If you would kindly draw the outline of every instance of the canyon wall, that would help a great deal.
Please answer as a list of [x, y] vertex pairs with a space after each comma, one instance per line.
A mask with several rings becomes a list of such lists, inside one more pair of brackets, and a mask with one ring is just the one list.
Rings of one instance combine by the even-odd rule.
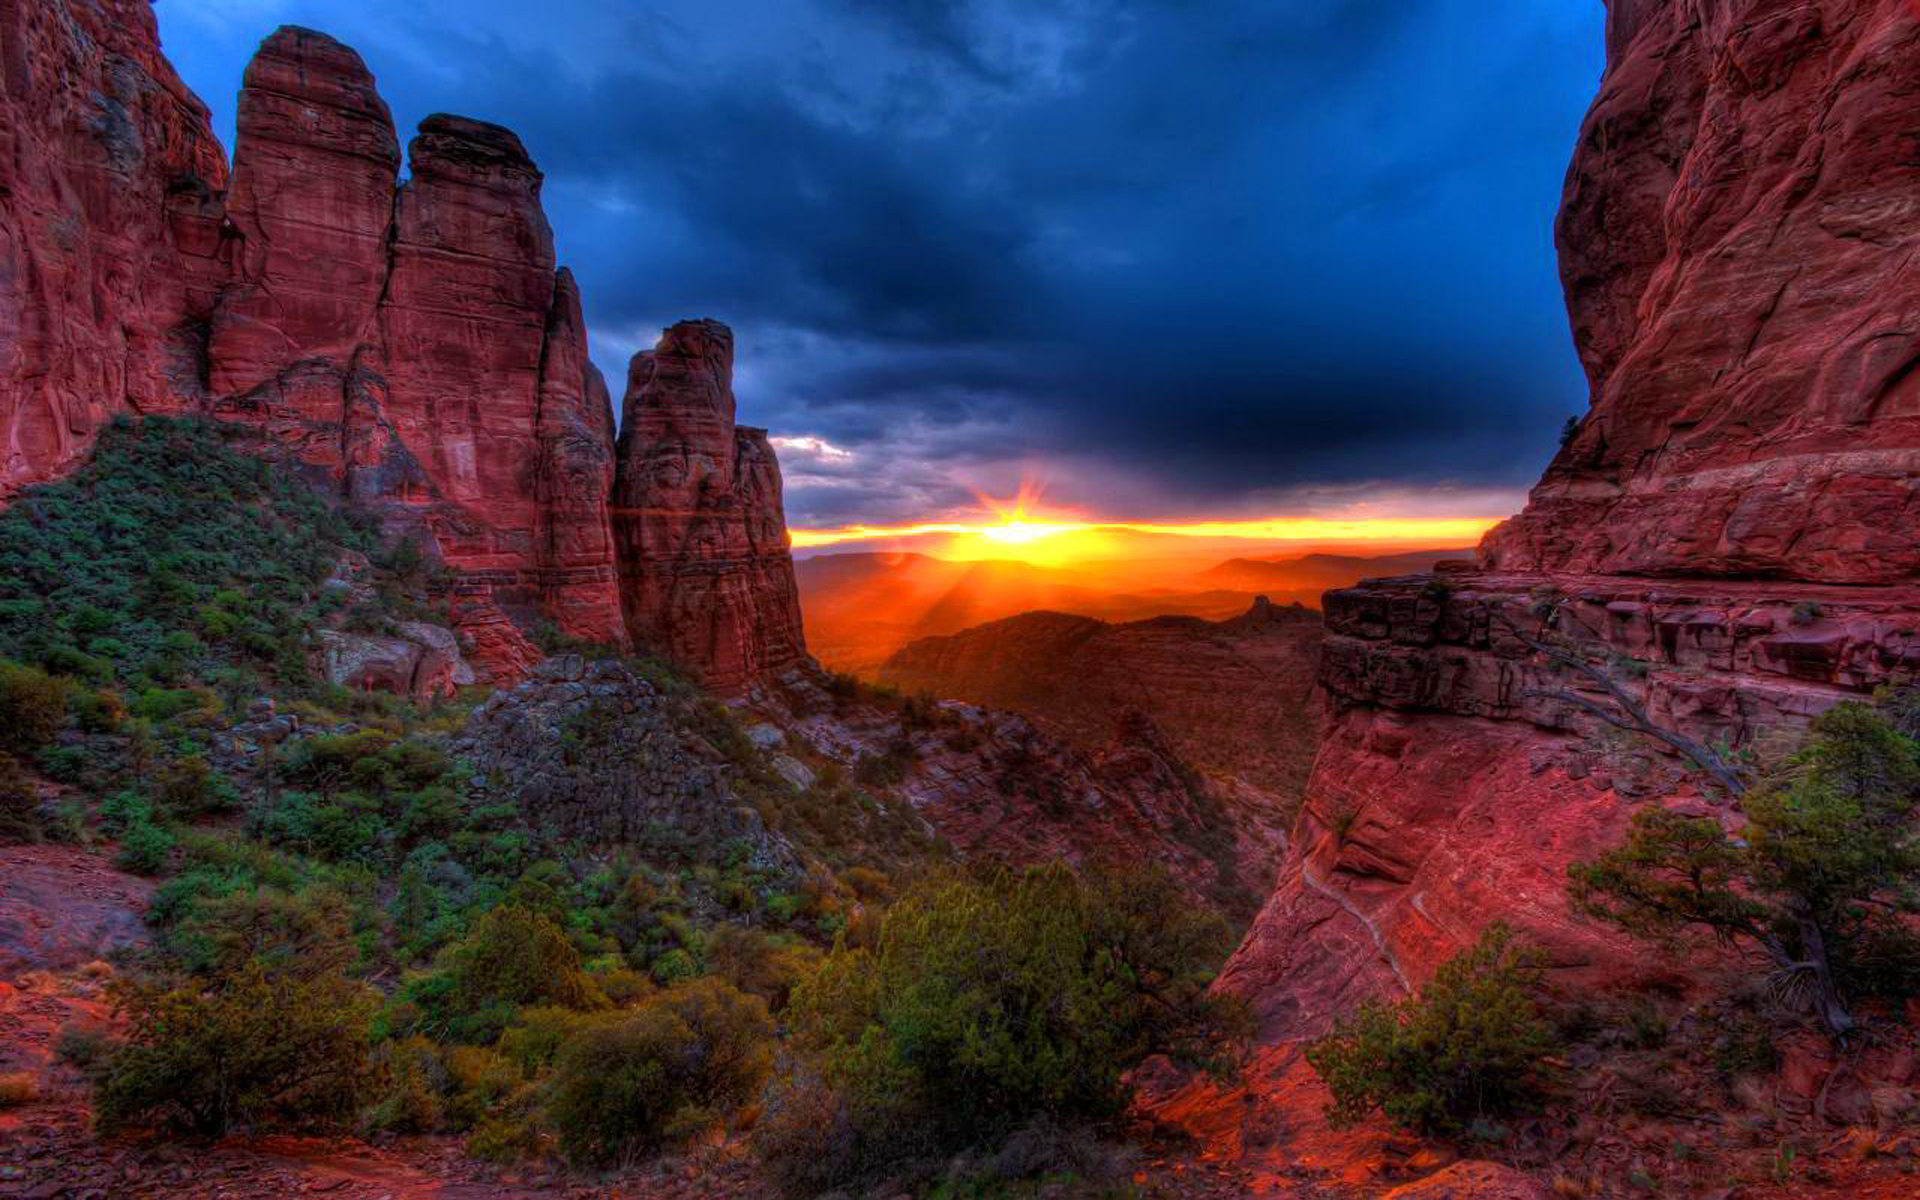
[[1761, 756], [1792, 744], [1811, 718], [1837, 702], [1920, 677], [1920, 278], [1913, 269], [1920, 176], [1920, 23], [1907, 0], [1612, 0], [1608, 68], [1569, 170], [1558, 236], [1574, 339], [1592, 382], [1592, 405], [1519, 516], [1487, 535], [1480, 560], [1328, 593], [1320, 675], [1329, 720], [1278, 886], [1219, 985], [1250, 1000], [1271, 1043], [1314, 1034], [1362, 999], [1406, 992], [1498, 918], [1544, 949], [1562, 979], [1580, 986], [1687, 984], [1686, 965], [1650, 955], [1568, 911], [1565, 867], [1620, 841], [1635, 810], [1653, 803], [1740, 824], [1731, 798], [1655, 739], [1612, 728], [1591, 707], [1614, 708], [1600, 683], [1539, 653], [1543, 639], [1575, 642], [1665, 730]]
[[1489, 535], [1483, 551], [1497, 568], [1780, 578], [1870, 584], [1920, 571], [1920, 284], [1915, 79], [1920, 32], [1909, 0], [1613, 0], [1608, 27], [1609, 63], [1569, 172], [1556, 234], [1574, 339], [1592, 386], [1592, 408], [1536, 487], [1524, 513]]
[[0, 0], [0, 454], [0, 495], [58, 475], [78, 463], [107, 419], [124, 410], [171, 412], [196, 404], [199, 394], [198, 339], [187, 325], [204, 313], [217, 284], [211, 262], [220, 235], [219, 198], [228, 184], [225, 154], [211, 133], [207, 111], [161, 56], [151, 6], [144, 0], [108, 0], [84, 6], [29, 0]]
[[[763, 436], [734, 435], [727, 394], [726, 490], [682, 498], [687, 513], [725, 507], [722, 553], [706, 520], [644, 546], [645, 561], [620, 568], [613, 539], [614, 423], [608, 388], [590, 361], [578, 287], [557, 260], [541, 202], [542, 174], [510, 130], [456, 116], [429, 116], [408, 147], [406, 181], [392, 118], [360, 56], [322, 33], [285, 26], [266, 40], [244, 74], [231, 178], [204, 109], [162, 58], [150, 6], [135, 0], [90, 5], [0, 1], [0, 67], [5, 117], [0, 173], [0, 497], [60, 475], [85, 455], [100, 424], [116, 415], [203, 414], [257, 430], [259, 449], [296, 464], [318, 483], [371, 508], [446, 570], [454, 619], [480, 665], [499, 679], [521, 675], [541, 656], [533, 637], [543, 623], [572, 638], [627, 647], [635, 637], [718, 686], [730, 687], [803, 654], [774, 457]], [[674, 470], [681, 444], [655, 452], [635, 442], [623, 488], [666, 495], [679, 485], [635, 473]]]

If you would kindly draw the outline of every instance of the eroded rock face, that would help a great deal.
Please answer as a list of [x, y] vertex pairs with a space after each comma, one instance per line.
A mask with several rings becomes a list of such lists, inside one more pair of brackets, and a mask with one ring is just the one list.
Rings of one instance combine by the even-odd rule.
[[1566, 901], [1566, 867], [1620, 841], [1637, 807], [1658, 804], [1739, 822], [1731, 801], [1679, 756], [1650, 740], [1613, 729], [1574, 699], [1608, 700], [1600, 685], [1547, 661], [1516, 634], [1547, 628], [1585, 644], [1660, 726], [1706, 745], [1764, 753], [1790, 749], [1812, 718], [1839, 702], [1920, 679], [1920, 587], [1825, 588], [1793, 583], [1678, 582], [1605, 576], [1456, 574], [1375, 581], [1327, 594], [1320, 676], [1330, 715], [1279, 887], [1221, 980], [1252, 1003], [1274, 1039], [1312, 1035], [1362, 999], [1413, 989], [1497, 917], [1547, 952], [1563, 977], [1584, 987], [1675, 981], [1657, 959], [1571, 912]]
[[1558, 981], [1574, 988], [1697, 987], [1714, 961], [1654, 955], [1569, 910], [1565, 868], [1619, 843], [1637, 809], [1656, 804], [1740, 828], [1739, 802], [1661, 740], [1613, 728], [1591, 712], [1606, 690], [1538, 650], [1543, 633], [1570, 639], [1664, 730], [1694, 742], [1767, 756], [1796, 745], [1810, 720], [1835, 704], [1920, 680], [1920, 536], [1914, 519], [1920, 456], [1920, 302], [1910, 261], [1916, 241], [1913, 66], [1920, 49], [1920, 17], [1906, 0], [1815, 0], [1808, 2], [1613, 0], [1607, 74], [1570, 172], [1558, 239], [1575, 337], [1593, 385], [1593, 408], [1518, 517], [1488, 535], [1480, 564], [1329, 592], [1319, 674], [1329, 719], [1275, 892], [1219, 982], [1252, 1004], [1275, 1062], [1363, 1000], [1405, 994], [1498, 919], [1545, 953]]
[[389, 273], [389, 245], [400, 151], [390, 114], [359, 54], [321, 33], [288, 26], [266, 39], [248, 66], [239, 98], [234, 172], [226, 203], [230, 275], [220, 295], [208, 346], [208, 388], [239, 414], [264, 423], [274, 438], [304, 460], [361, 462], [370, 456], [365, 447], [350, 444], [372, 435], [371, 413], [354, 410], [348, 391], [367, 386], [354, 372], [379, 369], [363, 359], [375, 333], [371, 326]]
[[1490, 533], [1482, 549], [1493, 567], [1673, 575], [1765, 576], [1825, 582], [1879, 583], [1920, 573], [1920, 275], [1915, 190], [1920, 178], [1912, 65], [1920, 55], [1920, 21], [1910, 0], [1711, 0], [1697, 4], [1614, 1], [1610, 10], [1607, 71], [1568, 176], [1557, 236], [1575, 339], [1592, 384], [1592, 410], [1534, 491], [1525, 513]]
[[259, 448], [380, 514], [394, 536], [412, 536], [447, 575], [451, 612], [473, 662], [495, 681], [523, 677], [541, 657], [533, 636], [545, 622], [573, 639], [627, 648], [633, 635], [724, 691], [805, 660], [777, 463], [764, 432], [734, 425], [730, 332], [713, 321], [681, 324], [635, 363], [620, 454], [621, 545], [609, 517], [616, 463], [611, 397], [589, 357], [578, 286], [556, 260], [537, 167], [511, 130], [456, 116], [429, 116], [408, 148], [409, 180], [399, 184], [400, 143], [371, 73], [355, 51], [317, 31], [285, 26], [265, 40], [245, 73], [231, 181], [206, 113], [162, 59], [150, 7], [136, 0], [42, 4], [0, 0], [0, 497], [62, 474], [86, 453], [100, 424], [115, 414], [200, 413], [258, 430]]
[[382, 510], [393, 528], [417, 530], [430, 553], [455, 572], [456, 616], [480, 661], [499, 677], [522, 674], [538, 657], [526, 634], [541, 619], [578, 638], [623, 645], [606, 511], [611, 462], [611, 422], [606, 393], [588, 358], [577, 287], [555, 264], [551, 232], [540, 206], [541, 174], [510, 130], [445, 114], [427, 118], [409, 148], [409, 182], [397, 186], [398, 148], [387, 111], [357, 54], [320, 33], [285, 27], [262, 44], [243, 91], [232, 195], [234, 281], [222, 295], [209, 348], [211, 387], [223, 417], [261, 422], [270, 444], [319, 469], [357, 500]]
[[798, 597], [784, 518], [779, 467], [764, 430], [736, 427], [732, 385], [733, 337], [719, 321], [686, 321], [666, 330], [657, 346], [632, 359], [617, 451], [613, 527], [621, 573], [621, 597], [628, 630], [636, 643], [689, 668], [707, 684], [723, 691], [737, 691], [753, 679], [770, 677], [806, 660]]
[[180, 332], [208, 310], [219, 237], [219, 196], [226, 185], [226, 163], [204, 108], [159, 53], [154, 17], [146, 0], [102, 0], [88, 4], [0, 0], [0, 499], [65, 472], [87, 452], [101, 424], [119, 411], [175, 412], [196, 402], [200, 386], [197, 340]]
[[245, 74], [231, 183], [204, 109], [164, 63], [147, 5], [120, 2], [83, 6], [12, 4], [0, 9], [7, 112], [0, 276], [0, 416], [8, 441], [0, 491], [55, 477], [85, 453], [100, 422], [114, 413], [202, 412], [259, 429], [262, 446], [378, 512], [452, 571], [455, 615], [477, 661], [498, 678], [521, 675], [540, 657], [528, 634], [541, 620], [576, 638], [625, 646], [607, 511], [613, 463], [611, 402], [589, 358], [577, 286], [555, 263], [537, 169], [510, 131], [457, 117], [430, 116], [410, 147], [410, 182], [399, 187], [400, 150], [390, 115], [359, 55], [321, 32], [285, 26], [266, 39]]

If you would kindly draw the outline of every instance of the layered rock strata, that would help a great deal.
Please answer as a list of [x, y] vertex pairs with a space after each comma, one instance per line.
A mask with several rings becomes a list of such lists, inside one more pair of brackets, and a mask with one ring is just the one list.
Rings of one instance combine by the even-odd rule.
[[1253, 1003], [1271, 1040], [1315, 1034], [1361, 999], [1410, 990], [1496, 918], [1518, 927], [1569, 979], [1595, 985], [1686, 981], [1685, 965], [1648, 957], [1568, 911], [1565, 867], [1618, 842], [1638, 807], [1659, 803], [1741, 824], [1737, 803], [1665, 739], [1618, 728], [1595, 714], [1621, 711], [1598, 678], [1558, 662], [1542, 645], [1572, 645], [1663, 731], [1737, 757], [1789, 748], [1812, 717], [1842, 700], [1913, 682], [1920, 665], [1920, 373], [1920, 322], [1910, 198], [1919, 182], [1911, 66], [1920, 50], [1920, 22], [1905, 0], [1711, 1], [1613, 0], [1608, 20], [1609, 67], [1573, 160], [1557, 234], [1575, 341], [1592, 383], [1592, 404], [1521, 514], [1487, 536], [1480, 563], [1329, 593], [1320, 677], [1330, 716], [1278, 888], [1221, 981]]
[[1497, 568], [1778, 578], [1868, 585], [1920, 573], [1920, 271], [1914, 193], [1920, 165], [1913, 64], [1920, 55], [1920, 24], [1911, 0], [1613, 0], [1609, 8], [1607, 69], [1568, 176], [1557, 236], [1575, 343], [1592, 384], [1592, 407], [1549, 468], [1522, 515], [1490, 534], [1483, 550]]
[[1739, 822], [1732, 800], [1684, 757], [1655, 740], [1611, 726], [1589, 706], [1620, 712], [1602, 684], [1539, 653], [1534, 646], [1548, 636], [1582, 648], [1663, 729], [1736, 758], [1788, 749], [1810, 719], [1838, 702], [1920, 679], [1920, 587], [1851, 588], [1800, 584], [1459, 572], [1376, 581], [1327, 594], [1320, 674], [1330, 717], [1279, 886], [1221, 981], [1253, 1003], [1271, 1038], [1311, 1035], [1361, 1000], [1414, 988], [1497, 917], [1546, 950], [1565, 979], [1582, 987], [1673, 982], [1675, 969], [1569, 912], [1565, 868], [1620, 840], [1638, 806], [1659, 804]]
[[322, 33], [285, 26], [266, 40], [244, 74], [231, 179], [206, 112], [162, 58], [150, 6], [130, 0], [81, 5], [5, 1], [0, 18], [0, 497], [62, 474], [87, 452], [98, 426], [114, 414], [201, 413], [258, 429], [261, 449], [297, 464], [321, 484], [372, 508], [446, 570], [455, 619], [476, 663], [498, 679], [522, 675], [539, 657], [533, 635], [544, 624], [571, 638], [626, 647], [634, 634], [723, 688], [803, 653], [774, 457], [763, 435], [734, 430], [728, 390], [716, 473], [647, 480], [648, 463], [669, 474], [710, 451], [665, 386], [646, 392], [642, 426], [671, 443], [658, 448], [632, 437], [623, 488], [677, 517], [633, 540], [644, 560], [628, 565], [625, 604], [608, 511], [614, 487], [614, 422], [608, 389], [590, 359], [578, 288], [557, 260], [541, 202], [542, 174], [510, 130], [456, 116], [429, 116], [409, 147], [405, 183], [393, 120], [360, 56]]
[[765, 430], [736, 426], [732, 387], [733, 339], [729, 329], [715, 321], [689, 321], [668, 329], [654, 349], [636, 354], [631, 364], [617, 453], [613, 526], [621, 572], [621, 598], [628, 628], [637, 642], [679, 663], [693, 664], [710, 685], [729, 691], [781, 672], [806, 659], [797, 589], [785, 525], [780, 472]]

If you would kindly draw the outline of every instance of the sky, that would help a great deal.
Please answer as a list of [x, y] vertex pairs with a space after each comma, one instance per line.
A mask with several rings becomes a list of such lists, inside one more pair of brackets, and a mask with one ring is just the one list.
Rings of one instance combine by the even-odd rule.
[[282, 22], [317, 27], [356, 47], [371, 66], [403, 132], [442, 110], [514, 127], [546, 174], [545, 202], [562, 259], [581, 279], [594, 357], [617, 389], [628, 357], [676, 319], [713, 316], [735, 327], [740, 420], [771, 430], [786, 473], [789, 524], [801, 530], [970, 519], [988, 499], [1028, 495], [1036, 512], [1139, 522], [1500, 516], [1519, 508], [1566, 419], [1587, 407], [1558, 283], [1551, 229], [1566, 164], [1602, 66], [1602, 0], [408, 0], [156, 0], [164, 47], [230, 147], [239, 76], [258, 41]]

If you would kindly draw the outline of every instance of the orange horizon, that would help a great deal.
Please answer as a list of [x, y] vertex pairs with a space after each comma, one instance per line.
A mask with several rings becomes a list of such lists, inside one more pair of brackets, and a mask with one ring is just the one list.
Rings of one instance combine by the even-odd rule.
[[851, 543], [946, 537], [954, 550], [969, 542], [981, 549], [1005, 551], [1024, 547], [1047, 559], [1085, 558], [1097, 552], [1094, 544], [1124, 533], [1264, 542], [1417, 542], [1435, 545], [1473, 545], [1505, 516], [1359, 518], [1273, 517], [1251, 519], [1173, 522], [1034, 517], [1017, 511], [1002, 514], [998, 521], [938, 521], [886, 526], [862, 524], [823, 529], [796, 529], [789, 531], [793, 549], [813, 549]]

